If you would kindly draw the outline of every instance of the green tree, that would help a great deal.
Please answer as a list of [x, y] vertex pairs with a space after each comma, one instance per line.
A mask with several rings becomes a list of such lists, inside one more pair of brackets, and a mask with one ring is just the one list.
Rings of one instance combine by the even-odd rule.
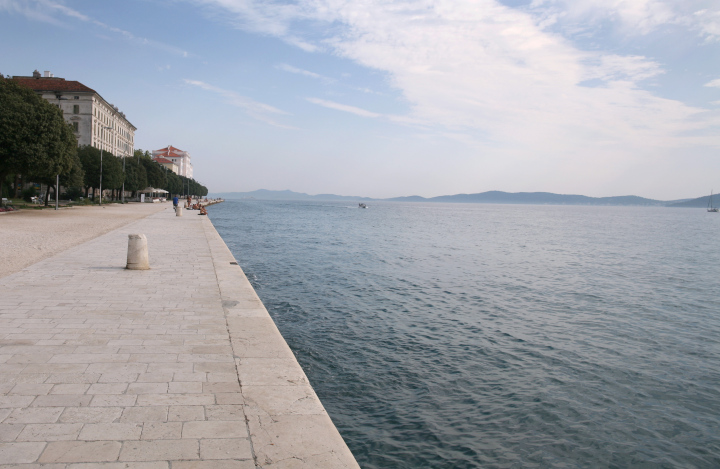
[[167, 172], [167, 185], [163, 188], [173, 195], [178, 195], [182, 193], [182, 177], [172, 172]]
[[60, 175], [60, 184], [65, 187], [79, 188], [83, 186], [84, 176], [84, 172], [77, 151], [73, 153], [72, 161], [73, 160], [71, 169], [67, 172]]
[[[90, 188], [96, 189], [100, 187], [101, 163], [101, 151], [95, 147], [89, 146], [83, 146], [78, 151], [78, 155], [84, 171], [83, 186], [85, 190], [85, 196], [88, 196]], [[106, 151], [102, 151], [102, 185], [103, 191], [107, 189], [113, 190], [120, 189], [123, 181], [122, 160], [111, 153]], [[95, 196], [95, 190], [93, 190], [93, 201]]]
[[145, 168], [136, 157], [127, 157], [125, 160], [125, 189], [132, 192], [134, 197], [137, 191], [144, 189], [148, 186], [147, 175]]
[[56, 185], [58, 175], [64, 178], [72, 173], [77, 160], [77, 141], [75, 137], [71, 126], [64, 121], [61, 116], [60, 120], [53, 120], [50, 125], [48, 131], [43, 134], [42, 138], [45, 142], [44, 146], [46, 150], [46, 164], [26, 169], [28, 179], [47, 185], [48, 189], [45, 192], [45, 205], [49, 205], [50, 187], [55, 191], [59, 190]]
[[0, 193], [2, 193], [2, 184], [8, 174], [21, 173], [30, 176], [39, 182], [46, 182], [58, 174], [64, 174], [71, 171], [74, 163], [73, 154], [76, 150], [77, 142], [71, 127], [64, 121], [61, 110], [39, 97], [34, 91], [11, 80], [0, 77]]
[[122, 188], [123, 180], [123, 169], [122, 158], [114, 156], [111, 153], [103, 152], [102, 179], [103, 184], [102, 186], [103, 190], [112, 190], [113, 192], [112, 198], [115, 200], [116, 191]]
[[[73, 164], [71, 170], [65, 174], [61, 174], [59, 180], [61, 186], [65, 187], [68, 193], [74, 193], [76, 192], [81, 193], [81, 188], [83, 187], [84, 173], [77, 151], [73, 155]], [[76, 196], [73, 196], [74, 199]]]
[[162, 188], [167, 186], [167, 181], [166, 168], [149, 158], [142, 157], [141, 161], [145, 168], [147, 176], [148, 185], [157, 188]]
[[207, 195], [208, 191], [206, 187], [200, 184], [192, 178], [188, 178], [181, 176], [179, 176], [182, 184], [180, 190], [180, 194], [188, 194], [196, 196], [203, 196]]
[[147, 175], [147, 185], [157, 188], [161, 188], [167, 190], [170, 194], [181, 195], [189, 194], [199, 196], [206, 196], [208, 192], [207, 188], [193, 179], [178, 175], [169, 170], [153, 160], [149, 151], [144, 151], [140, 149], [135, 149], [133, 158], [137, 161], [145, 168]]
[[191, 179], [190, 182], [191, 193], [194, 195], [203, 197], [207, 195], [208, 192], [206, 187], [202, 185], [193, 179]]
[[[91, 146], [83, 146], [78, 149], [78, 156], [81, 162], [82, 167], [84, 171], [83, 184], [82, 184], [85, 190], [85, 197], [89, 197], [89, 189], [98, 187], [100, 180], [100, 150]], [[93, 190], [93, 200], [95, 195]]]

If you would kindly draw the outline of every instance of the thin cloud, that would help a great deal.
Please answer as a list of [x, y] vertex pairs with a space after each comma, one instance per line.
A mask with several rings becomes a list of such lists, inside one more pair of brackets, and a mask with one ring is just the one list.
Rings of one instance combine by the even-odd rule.
[[329, 83], [335, 82], [335, 80], [331, 78], [306, 70], [302, 69], [286, 64], [276, 64], [276, 69], [291, 73], [297, 74], [313, 78]]
[[[221, 21], [228, 22], [237, 28], [246, 31], [276, 37], [289, 44], [308, 52], [315, 52], [319, 50], [318, 45], [299, 34], [295, 34], [291, 31], [293, 23], [299, 20], [314, 20], [315, 13], [311, 5], [308, 9], [300, 3], [270, 1], [266, 3], [254, 0], [185, 0], [205, 8], [211, 16]], [[232, 13], [231, 17], [226, 13]]]
[[5, 11], [11, 13], [20, 14], [31, 20], [45, 22], [59, 26], [65, 26], [56, 16], [64, 17], [92, 24], [96, 26], [119, 35], [131, 42], [138, 44], [150, 46], [170, 53], [184, 57], [188, 57], [189, 53], [182, 49], [157, 41], [142, 37], [137, 36], [130, 32], [107, 24], [90, 17], [78, 11], [59, 3], [48, 0], [0, 0], [0, 11]]
[[363, 93], [370, 94], [383, 95], [383, 93], [378, 92], [366, 87], [350, 87], [353, 89], [357, 91], [359, 91]]
[[705, 38], [706, 43], [720, 40], [720, 7], [715, 0], [534, 0], [528, 10], [552, 27], [556, 27], [572, 34], [585, 34], [591, 30], [612, 28], [617, 32], [627, 36], [647, 35], [666, 25], [682, 26]]
[[[665, 72], [659, 64], [644, 57], [578, 50], [563, 37], [545, 30], [538, 22], [537, 9], [556, 10], [563, 7], [565, 16], [581, 17], [591, 13], [599, 17], [610, 11], [604, 0], [586, 0], [576, 3], [565, 0], [536, 1], [530, 10], [513, 9], [493, 0], [457, 0], [451, 5], [434, 0], [424, 2], [372, 0], [365, 1], [335, 0], [330, 7], [322, 0], [304, 0], [292, 3], [251, 0], [202, 0], [203, 5], [211, 4], [237, 14], [237, 24], [279, 37], [301, 36], [308, 23], [326, 26], [312, 29], [313, 38], [326, 31], [322, 42], [337, 54], [368, 68], [388, 73], [389, 85], [399, 90], [411, 110], [406, 120], [447, 127], [450, 132], [478, 132], [494, 143], [509, 139], [514, 142], [523, 141], [537, 152], [537, 148], [555, 149], [547, 140], [576, 142], [584, 148], [589, 140], [578, 140], [580, 134], [604, 144], [646, 147], [648, 141], [679, 144], [686, 132], [703, 131], [717, 124], [717, 116], [709, 116], [679, 102], [659, 98], [639, 88], [637, 83]], [[643, 33], [661, 24], [675, 21], [680, 15], [661, 0], [641, 0], [630, 2], [613, 2], [617, 20]], [[590, 88], [578, 85], [592, 78], [603, 80], [604, 87]], [[321, 105], [351, 112], [341, 104], [329, 102]], [[355, 107], [356, 114], [367, 116], [376, 114]]]
[[707, 43], [720, 41], [720, 7], [715, 6], [715, 9], [704, 9], [696, 12], [692, 16], [696, 29], [699, 30], [700, 34], [705, 37]]
[[665, 72], [659, 64], [642, 56], [601, 55], [590, 58], [587, 62], [588, 67], [585, 75], [585, 79], [599, 79], [605, 81], [620, 81], [624, 80], [633, 82], [637, 82], [657, 76]]
[[63, 24], [49, 13], [47, 9], [37, 8], [46, 2], [39, 0], [34, 3], [17, 0], [0, 0], [0, 11], [2, 11], [13, 14], [20, 14], [33, 21], [39, 21], [59, 26], [63, 26]]
[[704, 85], [706, 87], [716, 87], [720, 88], [720, 79], [716, 79], [709, 82]]
[[327, 108], [341, 111], [346, 112], [357, 115], [362, 117], [377, 118], [383, 115], [376, 113], [360, 108], [317, 98], [306, 98], [306, 100], [310, 102]]
[[[574, 40], [580, 35], [601, 45], [604, 33], [638, 36], [669, 25], [706, 39], [713, 30], [710, 22], [701, 33], [701, 19], [692, 16], [706, 0], [679, 2], [652, 0], [537, 0], [529, 7], [511, 8], [495, 0], [294, 0], [185, 0], [222, 10], [237, 27], [284, 40], [299, 37], [327, 52], [384, 75], [388, 86], [397, 91], [398, 99], [388, 103], [408, 109], [403, 114], [382, 115], [356, 107], [316, 98], [307, 99], [314, 104], [364, 117], [377, 118], [466, 144], [473, 155], [482, 155], [484, 169], [491, 165], [501, 172], [518, 170], [547, 174], [549, 180], [561, 180], [571, 174], [591, 174], [588, 185], [631, 178], [638, 167], [654, 167], [657, 161], [680, 161], [691, 149], [700, 153], [720, 147], [720, 110], [696, 107], [657, 95], [651, 81], [666, 71], [657, 61], [640, 55], [624, 56], [615, 52], [576, 47]], [[598, 86], [588, 86], [587, 80], [599, 81]]]
[[279, 123], [270, 117], [272, 115], [288, 115], [290, 114], [272, 106], [264, 103], [259, 102], [245, 96], [240, 95], [232, 91], [223, 89], [219, 87], [198, 80], [184, 79], [183, 81], [187, 84], [208, 91], [215, 93], [225, 98], [225, 101], [229, 104], [244, 110], [248, 116], [260, 121], [276, 127], [288, 129], [294, 129], [294, 127], [289, 126]]
[[603, 24], [613, 24], [625, 33], [646, 35], [661, 25], [678, 22], [682, 15], [677, 11], [672, 1], [662, 0], [534, 0], [531, 8], [545, 16], [551, 15], [556, 23], [563, 25], [571, 25], [586, 24], [585, 28], [596, 27]]

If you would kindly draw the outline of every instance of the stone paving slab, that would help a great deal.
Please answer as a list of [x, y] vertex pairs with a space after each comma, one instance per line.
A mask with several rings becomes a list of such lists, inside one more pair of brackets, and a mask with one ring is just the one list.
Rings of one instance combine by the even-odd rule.
[[[152, 469], [351, 468], [359, 467], [321, 404], [304, 373], [233, 256], [208, 219], [188, 210], [180, 218], [169, 208], [0, 279], [0, 321], [0, 468], [82, 469], [91, 467]], [[125, 270], [128, 234], [144, 233], [148, 240], [151, 271]]]

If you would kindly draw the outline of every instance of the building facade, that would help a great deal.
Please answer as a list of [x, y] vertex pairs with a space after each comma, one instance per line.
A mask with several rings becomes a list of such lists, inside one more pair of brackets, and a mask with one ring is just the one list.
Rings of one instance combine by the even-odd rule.
[[79, 145], [90, 145], [118, 156], [123, 157], [132, 156], [134, 151], [134, 134], [137, 129], [127, 119], [124, 113], [120, 112], [117, 107], [107, 101], [94, 90], [77, 81], [70, 81], [57, 77], [47, 71], [42, 75], [36, 70], [31, 77], [25, 76], [14, 76], [13, 80], [33, 90], [44, 99], [60, 108], [66, 121], [72, 125]]
[[158, 163], [169, 170], [176, 174], [179, 174], [179, 169], [177, 165], [170, 160], [167, 159], [162, 157], [156, 157], [152, 158]]
[[159, 158], [168, 160], [177, 165], [178, 170], [176, 174], [189, 178], [193, 178], [193, 167], [191, 161], [190, 153], [181, 150], [170, 145], [166, 147], [152, 152], [153, 160], [154, 158], [157, 162]]

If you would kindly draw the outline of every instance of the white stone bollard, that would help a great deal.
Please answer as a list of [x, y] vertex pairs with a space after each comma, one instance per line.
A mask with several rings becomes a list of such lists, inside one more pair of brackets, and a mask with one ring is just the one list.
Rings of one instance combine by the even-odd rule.
[[127, 263], [126, 268], [132, 270], [146, 270], [150, 269], [147, 242], [147, 237], [143, 234], [129, 234], [128, 244]]
[[179, 205], [175, 206], [176, 216], [180, 217], [183, 216], [183, 210], [181, 206]]

